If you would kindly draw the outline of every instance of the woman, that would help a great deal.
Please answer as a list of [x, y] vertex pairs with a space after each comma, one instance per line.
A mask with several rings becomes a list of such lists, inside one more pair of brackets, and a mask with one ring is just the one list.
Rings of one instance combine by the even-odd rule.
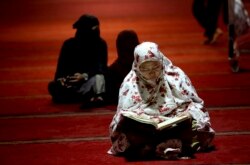
[[209, 44], [214, 44], [217, 40], [223, 33], [223, 31], [219, 28], [218, 27], [218, 20], [223, 6], [224, 13], [223, 17], [225, 24], [227, 21], [227, 16], [226, 12], [227, 12], [225, 4], [228, 1], [224, 0], [193, 0], [192, 8], [192, 12], [194, 17], [204, 30], [204, 36], [206, 37], [206, 41], [205, 39], [204, 44], [208, 45]]
[[[183, 156], [192, 156], [193, 152], [205, 150], [209, 147], [214, 136], [214, 131], [211, 127], [209, 113], [205, 110], [203, 100], [199, 97], [186, 74], [179, 68], [173, 65], [169, 59], [164, 56], [158, 48], [157, 44], [150, 42], [143, 42], [135, 48], [133, 65], [131, 70], [125, 78], [121, 86], [119, 93], [119, 101], [116, 113], [110, 125], [110, 133], [112, 145], [108, 153], [115, 155], [133, 156], [140, 158], [155, 156], [166, 159], [177, 159]], [[170, 118], [186, 115], [190, 118], [174, 127], [160, 131], [152, 127], [148, 124], [138, 122], [125, 117], [128, 113], [135, 118], [142, 119], [149, 122], [160, 123]]]
[[103, 101], [103, 96], [105, 92], [105, 82], [104, 75], [107, 69], [107, 59], [108, 55], [107, 48], [107, 44], [105, 40], [100, 36], [100, 23], [98, 18], [94, 15], [84, 14], [73, 24], [73, 28], [76, 29], [75, 36], [65, 40], [62, 46], [58, 60], [57, 66], [55, 74], [53, 81], [49, 83], [48, 88], [54, 102], [57, 103], [84, 102], [83, 103], [82, 109], [91, 105], [98, 105], [97, 103], [101, 104]]
[[139, 41], [137, 33], [133, 30], [127, 29], [120, 31], [119, 33], [116, 40], [116, 45], [118, 58], [108, 67], [108, 69], [106, 77], [106, 96], [105, 100], [112, 104], [117, 104], [118, 100], [119, 90], [121, 84], [123, 80], [130, 70], [134, 59], [134, 51], [135, 47], [139, 44]]

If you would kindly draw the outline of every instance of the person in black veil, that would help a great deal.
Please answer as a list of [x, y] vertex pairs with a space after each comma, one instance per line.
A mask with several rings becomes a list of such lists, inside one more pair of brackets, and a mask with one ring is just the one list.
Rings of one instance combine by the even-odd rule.
[[193, 0], [192, 9], [192, 13], [195, 18], [200, 25], [204, 30], [204, 36], [206, 37], [206, 41], [205, 39], [204, 44], [214, 44], [217, 40], [222, 34], [223, 32], [218, 26], [218, 21], [221, 11], [223, 11], [223, 20], [226, 25], [227, 23], [227, 0]]
[[49, 82], [48, 86], [48, 90], [52, 97], [53, 102], [58, 103], [63, 103], [82, 102], [87, 104], [91, 102], [95, 104], [103, 102], [103, 96], [105, 92], [105, 80], [104, 75], [107, 69], [107, 57], [108, 59], [107, 45], [106, 41], [100, 37], [99, 21], [97, 17], [89, 14], [84, 14], [73, 24], [73, 28], [76, 29], [75, 36], [64, 41], [60, 53], [55, 74], [53, 81]]
[[108, 71], [106, 77], [106, 86], [107, 92], [106, 94], [107, 98], [107, 102], [111, 104], [117, 104], [118, 100], [118, 95], [120, 86], [122, 82], [125, 77], [129, 72], [131, 69], [134, 58], [134, 49], [139, 43], [139, 41], [137, 33], [133, 30], [129, 29], [125, 29], [125, 30], [120, 31], [116, 39], [116, 46], [118, 58], [108, 67]]

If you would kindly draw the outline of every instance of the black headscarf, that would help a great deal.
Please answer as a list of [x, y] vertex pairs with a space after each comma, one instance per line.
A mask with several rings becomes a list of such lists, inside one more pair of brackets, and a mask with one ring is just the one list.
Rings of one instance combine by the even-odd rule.
[[120, 60], [124, 63], [131, 65], [133, 65], [132, 64], [134, 57], [134, 48], [139, 44], [139, 40], [136, 32], [132, 30], [122, 30], [118, 35], [116, 41], [116, 45], [118, 57], [118, 60]]
[[83, 14], [73, 25], [73, 28], [77, 30], [76, 33], [75, 37], [79, 39], [88, 39], [86, 40], [98, 38], [100, 37], [99, 21], [98, 18], [92, 15], [87, 14]]

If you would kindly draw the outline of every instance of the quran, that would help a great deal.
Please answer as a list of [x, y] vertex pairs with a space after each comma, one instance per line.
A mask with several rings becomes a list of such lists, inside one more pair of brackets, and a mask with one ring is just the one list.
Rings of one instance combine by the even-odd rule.
[[148, 115], [142, 114], [144, 115], [138, 115], [132, 112], [126, 111], [128, 112], [123, 112], [122, 115], [126, 117], [142, 123], [147, 124], [153, 125], [157, 130], [162, 130], [166, 128], [170, 128], [176, 126], [177, 124], [187, 120], [191, 118], [190, 117], [185, 115], [181, 116], [169, 117], [163, 117], [165, 121], [159, 123], [155, 120], [149, 118], [151, 117]]

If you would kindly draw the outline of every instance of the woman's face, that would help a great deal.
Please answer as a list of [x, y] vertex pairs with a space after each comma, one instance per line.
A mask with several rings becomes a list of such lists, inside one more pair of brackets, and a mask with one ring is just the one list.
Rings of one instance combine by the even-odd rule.
[[140, 72], [145, 79], [148, 80], [153, 80], [157, 79], [160, 75], [162, 71], [162, 64], [158, 61], [145, 61], [147, 62], [143, 62], [139, 67]]

